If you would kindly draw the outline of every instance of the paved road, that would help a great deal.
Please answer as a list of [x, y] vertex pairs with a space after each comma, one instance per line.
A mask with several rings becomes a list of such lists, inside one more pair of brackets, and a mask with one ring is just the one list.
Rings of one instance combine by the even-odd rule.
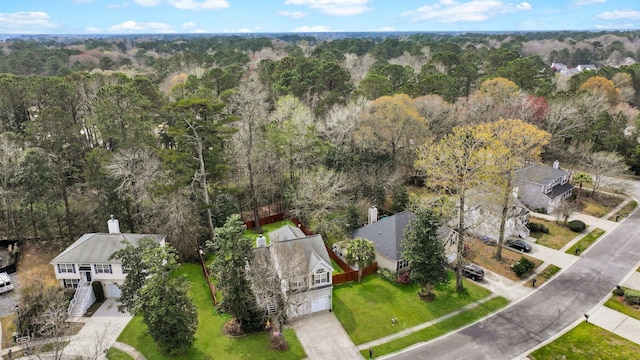
[[[580, 319], [610, 293], [610, 292], [640, 260], [640, 211], [637, 211], [581, 256], [579, 260], [537, 291], [495, 315], [460, 331], [389, 357], [395, 359], [513, 359], [526, 355], [531, 349], [550, 338]], [[631, 191], [636, 198], [640, 198], [640, 184], [634, 183]]]

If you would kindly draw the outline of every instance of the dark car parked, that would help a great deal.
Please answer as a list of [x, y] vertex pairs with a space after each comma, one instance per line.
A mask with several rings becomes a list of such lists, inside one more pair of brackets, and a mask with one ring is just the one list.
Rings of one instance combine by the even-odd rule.
[[507, 246], [508, 246], [514, 249], [524, 252], [528, 252], [532, 250], [532, 246], [523, 240], [514, 240], [512, 241], [507, 242]]
[[485, 275], [483, 269], [477, 265], [473, 264], [466, 264], [465, 266], [464, 264], [462, 271], [464, 276], [465, 276], [474, 280], [478, 281], [483, 279]]

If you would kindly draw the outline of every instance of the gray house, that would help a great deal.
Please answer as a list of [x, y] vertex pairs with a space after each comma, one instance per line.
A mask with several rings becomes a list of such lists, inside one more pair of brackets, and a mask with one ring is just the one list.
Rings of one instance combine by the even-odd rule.
[[276, 288], [287, 301], [288, 307], [286, 311], [287, 315], [292, 318], [332, 309], [332, 265], [327, 249], [321, 236], [317, 235], [306, 236], [298, 227], [286, 225], [269, 233], [270, 242], [269, 246], [257, 246], [254, 250], [254, 260], [252, 264], [257, 272], [263, 272], [262, 281], [271, 281], [281, 285], [266, 287], [254, 284], [254, 290], [259, 305], [267, 310], [268, 314], [272, 314], [277, 310], [276, 296], [273, 292]]
[[[394, 272], [401, 272], [408, 269], [408, 260], [402, 258], [402, 254], [404, 250], [403, 242], [405, 238], [404, 231], [410, 220], [416, 217], [415, 213], [408, 211], [404, 211], [392, 216], [386, 217], [360, 228], [355, 230], [352, 234], [352, 238], [363, 238], [373, 242], [376, 249], [376, 261], [379, 268], [383, 268], [388, 269]], [[447, 227], [443, 226], [438, 229], [438, 237], [444, 242], [448, 241], [455, 236], [455, 231]]]
[[544, 209], [547, 213], [551, 213], [559, 205], [561, 201], [570, 197], [572, 193], [573, 185], [569, 183], [569, 173], [559, 168], [559, 164], [556, 160], [552, 166], [541, 164], [532, 164], [515, 171], [516, 185], [515, 191], [519, 200], [532, 210]]

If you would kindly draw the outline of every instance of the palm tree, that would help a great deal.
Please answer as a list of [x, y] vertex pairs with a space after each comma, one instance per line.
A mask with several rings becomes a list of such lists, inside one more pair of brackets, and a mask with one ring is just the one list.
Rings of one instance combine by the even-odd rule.
[[347, 252], [346, 257], [347, 262], [352, 265], [357, 265], [358, 269], [358, 282], [361, 281], [362, 272], [364, 268], [372, 264], [375, 260], [375, 247], [372, 241], [361, 238], [357, 238], [350, 241], [347, 245], [346, 252]]
[[590, 175], [583, 172], [578, 172], [580, 173], [577, 173], [571, 178], [575, 185], [577, 183], [579, 186], [579, 190], [576, 199], [577, 202], [580, 198], [581, 192], [584, 184], [591, 184], [593, 180], [592, 179]]

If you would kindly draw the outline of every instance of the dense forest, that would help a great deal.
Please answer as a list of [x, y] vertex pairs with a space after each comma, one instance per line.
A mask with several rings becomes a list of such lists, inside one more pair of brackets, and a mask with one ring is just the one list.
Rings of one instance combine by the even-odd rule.
[[[166, 233], [185, 260], [194, 256], [196, 243], [203, 244], [231, 213], [241, 213], [246, 220], [286, 211], [300, 217], [313, 229], [333, 241], [364, 221], [366, 209], [374, 204], [388, 212], [403, 210], [409, 200], [407, 185], [424, 183], [414, 167], [418, 146], [441, 140], [457, 126], [492, 122], [499, 119], [520, 119], [552, 134], [542, 159], [560, 161], [563, 167], [593, 172], [640, 172], [639, 116], [640, 82], [640, 31], [620, 32], [560, 32], [504, 34], [439, 34], [429, 33], [346, 36], [324, 39], [302, 33], [267, 36], [142, 36], [87, 38], [9, 38], [0, 43], [0, 230], [4, 239], [74, 239], [82, 233], [104, 231], [109, 214], [117, 217], [126, 232]], [[562, 63], [569, 67], [594, 64], [597, 69], [568, 76], [552, 71], [551, 63]]]

